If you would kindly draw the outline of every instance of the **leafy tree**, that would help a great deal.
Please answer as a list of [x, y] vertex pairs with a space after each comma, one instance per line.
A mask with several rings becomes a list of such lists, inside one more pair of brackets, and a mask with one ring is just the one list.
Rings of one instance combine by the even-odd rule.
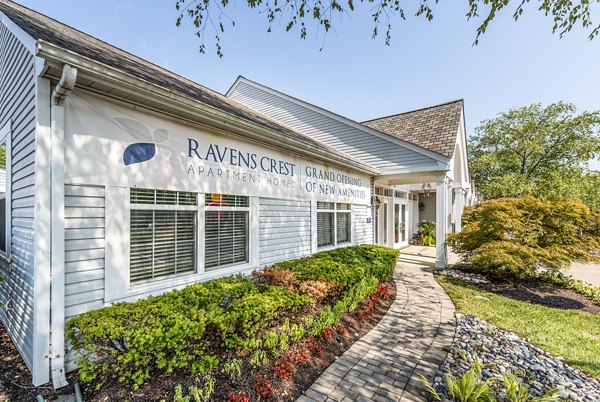
[[531, 197], [488, 200], [466, 208], [463, 217], [463, 230], [459, 233], [448, 235], [447, 242], [457, 253], [462, 254], [463, 260], [474, 267], [497, 274], [517, 274], [536, 275], [539, 267], [555, 271], [567, 268], [573, 262], [600, 262], [600, 214], [594, 212], [580, 202], [572, 199], [562, 198], [556, 201], [544, 201]]
[[600, 112], [583, 112], [578, 114], [574, 105], [562, 102], [550, 105], [544, 108], [539, 104], [509, 110], [495, 118], [483, 121], [469, 141], [470, 171], [483, 199], [532, 195], [542, 199], [554, 200], [566, 196], [580, 199], [595, 210], [600, 211], [600, 201], [592, 194], [599, 194], [596, 187], [600, 182], [598, 173], [589, 171], [587, 162], [600, 156]]
[[[467, 0], [467, 20], [481, 17], [482, 21], [476, 32], [475, 45], [499, 12], [512, 6], [513, 20], [518, 20], [530, 2], [536, 4], [539, 11], [552, 18], [554, 23], [552, 31], [563, 35], [579, 24], [590, 31], [589, 40], [600, 34], [600, 25], [595, 25], [592, 21], [592, 12], [594, 0], [575, 0], [571, 1], [557, 0]], [[249, 9], [256, 9], [267, 18], [267, 32], [271, 31], [275, 21], [282, 21], [285, 25], [285, 30], [290, 31], [297, 27], [301, 38], [305, 39], [310, 29], [321, 30], [326, 33], [334, 27], [334, 19], [355, 11], [356, 5], [354, 0], [246, 0]], [[219, 37], [225, 30], [225, 24], [235, 26], [234, 20], [226, 13], [226, 9], [230, 4], [229, 0], [176, 0], [176, 7], [180, 14], [176, 21], [177, 27], [187, 19], [196, 27], [196, 34], [200, 39], [200, 51], [205, 52], [205, 40], [207, 28], [215, 34], [216, 50], [219, 56], [223, 55]], [[360, 0], [360, 3], [368, 4], [373, 22], [372, 38], [379, 36], [381, 26], [385, 30], [385, 44], [390, 44], [392, 24], [396, 19], [405, 20], [408, 13], [431, 21], [435, 15], [431, 4], [437, 4], [440, 0], [421, 0], [412, 2], [413, 9], [408, 11], [406, 3], [399, 0]]]

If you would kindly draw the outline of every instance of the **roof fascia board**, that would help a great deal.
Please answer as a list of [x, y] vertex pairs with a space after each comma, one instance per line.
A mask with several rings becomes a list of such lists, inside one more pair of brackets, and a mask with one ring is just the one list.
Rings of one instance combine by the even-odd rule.
[[435, 171], [449, 171], [449, 164], [445, 166], [433, 165], [420, 167], [416, 166], [407, 167], [398, 169], [385, 169], [381, 171], [377, 177], [392, 175], [399, 175], [414, 174], [427, 173]]
[[[466, 135], [464, 117], [464, 111], [462, 112], [457, 133], [457, 141], [455, 145], [455, 151], [453, 152], [453, 156], [449, 166], [454, 167], [454, 161], [457, 156], [456, 148], [460, 149], [461, 162], [463, 171], [464, 181], [462, 177], [454, 177], [455, 185], [461, 188], [466, 188], [470, 187], [470, 179], [468, 157], [468, 151], [466, 139]], [[456, 175], [456, 172], [453, 173]]]
[[347, 158], [290, 138], [279, 133], [200, 102], [159, 86], [122, 72], [115, 68], [94, 61], [90, 59], [42, 40], [37, 42], [37, 54], [49, 62], [70, 64], [100, 80], [108, 82], [140, 92], [152, 99], [163, 101], [168, 100], [169, 105], [198, 116], [202, 123], [218, 128], [222, 128], [239, 135], [280, 148], [284, 148], [300, 155], [312, 158], [318, 158], [341, 167], [350, 168], [357, 171], [371, 175], [378, 174], [379, 170], [351, 158]]
[[32, 55], [34, 55], [36, 51], [36, 40], [22, 29], [7, 16], [4, 13], [0, 12], [0, 22], [21, 42]]
[[228, 97], [234, 92], [236, 87], [242, 82], [267, 92], [275, 96], [281, 97], [289, 101], [305, 108], [333, 119], [339, 122], [350, 126], [354, 128], [401, 146], [410, 150], [431, 158], [444, 164], [448, 162], [450, 158], [406, 141], [400, 139], [365, 126], [357, 122], [322, 108], [311, 104], [286, 94], [250, 80], [244, 77], [240, 76], [236, 80], [230, 89], [227, 91], [226, 96]]
[[464, 107], [464, 103], [463, 103], [460, 126], [459, 127], [459, 136], [463, 149], [463, 156], [465, 168], [465, 176], [467, 181], [470, 182], [470, 177], [468, 151], [468, 144], [466, 130], [466, 123]]

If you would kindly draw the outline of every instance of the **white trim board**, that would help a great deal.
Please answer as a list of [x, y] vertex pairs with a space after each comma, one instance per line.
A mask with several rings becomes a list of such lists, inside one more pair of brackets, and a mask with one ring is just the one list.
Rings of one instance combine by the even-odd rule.
[[0, 22], [19, 40], [32, 55], [35, 55], [36, 51], [36, 40], [16, 24], [7, 16], [4, 13], [0, 12]]

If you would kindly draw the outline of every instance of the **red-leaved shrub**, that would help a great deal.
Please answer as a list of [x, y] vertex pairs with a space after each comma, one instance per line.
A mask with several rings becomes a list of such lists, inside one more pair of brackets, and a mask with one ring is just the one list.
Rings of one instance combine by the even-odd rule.
[[228, 397], [227, 402], [250, 402], [250, 397], [243, 391], [237, 394], [233, 392], [235, 391], [231, 391]]
[[273, 394], [274, 390], [273, 391], [273, 386], [269, 378], [265, 375], [258, 374], [256, 378], [255, 390], [261, 399], [266, 399], [270, 398]]
[[274, 371], [274, 375], [279, 378], [283, 380], [287, 380], [292, 376], [294, 371], [291, 358], [289, 356], [285, 356], [278, 361], [275, 366]]

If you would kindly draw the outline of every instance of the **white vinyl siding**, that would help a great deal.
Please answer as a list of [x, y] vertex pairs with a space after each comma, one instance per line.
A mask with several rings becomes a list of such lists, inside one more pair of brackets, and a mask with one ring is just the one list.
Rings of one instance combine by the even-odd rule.
[[259, 198], [259, 261], [261, 266], [268, 265], [278, 261], [299, 258], [311, 254], [311, 206], [310, 201], [301, 201], [266, 198]]
[[423, 194], [419, 194], [419, 203], [418, 201], [419, 209], [419, 222], [427, 221], [432, 222], [436, 222], [436, 192], [429, 193], [429, 197], [427, 197]]
[[381, 170], [390, 170], [401, 168], [436, 166], [436, 162], [434, 159], [397, 144], [393, 138], [387, 139], [369, 133], [282, 97], [276, 94], [262, 89], [241, 81], [229, 95], [230, 98], [258, 112], [266, 115], [286, 126], [303, 133]]
[[[102, 308], [104, 304], [105, 284], [105, 192], [104, 187], [77, 185], [65, 185], [65, 320], [86, 312]], [[67, 348], [65, 362], [67, 371], [71, 371], [77, 368], [75, 362], [77, 355]]]
[[6, 305], [0, 309], [0, 318], [10, 334], [28, 367], [32, 369], [34, 329], [33, 317], [34, 295], [34, 218], [35, 192], [35, 122], [36, 118], [35, 107], [36, 102], [34, 56], [4, 25], [0, 24], [0, 127], [4, 127], [7, 122], [12, 121], [12, 177], [6, 179], [12, 185], [11, 224], [10, 223], [12, 244], [12, 265], [10, 271], [5, 261], [0, 264], [0, 274], [5, 278], [0, 284], [0, 302]]
[[103, 307], [104, 302], [105, 248], [105, 210], [104, 187], [99, 187], [76, 185], [65, 185], [65, 316], [66, 320], [76, 315]]

